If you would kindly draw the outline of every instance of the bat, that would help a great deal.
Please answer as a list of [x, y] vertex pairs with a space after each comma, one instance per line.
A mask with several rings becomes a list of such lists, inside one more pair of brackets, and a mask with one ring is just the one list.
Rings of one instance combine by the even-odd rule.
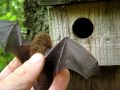
[[37, 34], [31, 43], [25, 43], [28, 41], [23, 40], [20, 30], [17, 24], [17, 23], [9, 21], [0, 21], [0, 42], [6, 52], [8, 52], [12, 53], [17, 57], [23, 62], [27, 60], [30, 56], [37, 52], [39, 52], [45, 55], [45, 66], [43, 70], [43, 74], [39, 77], [41, 77], [41, 79], [38, 78], [34, 85], [35, 90], [48, 90], [48, 89], [52, 82], [53, 78], [53, 74], [55, 74], [61, 70], [64, 69], [69, 69], [76, 72], [80, 75], [87, 79], [88, 78], [91, 76], [96, 74], [99, 73], [99, 69], [97, 60], [87, 51], [84, 47], [77, 43], [73, 40], [68, 37], [66, 37], [62, 40], [54, 47], [52, 49], [52, 45], [51, 40], [49, 35], [45, 33], [41, 33]]

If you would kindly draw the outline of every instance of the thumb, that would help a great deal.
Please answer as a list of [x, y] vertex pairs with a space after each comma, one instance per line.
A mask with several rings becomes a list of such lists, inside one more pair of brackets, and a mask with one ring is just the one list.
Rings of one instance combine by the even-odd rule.
[[[44, 56], [38, 53], [36, 54], [35, 54], [27, 61], [21, 66], [18, 68], [16, 70], [3, 80], [3, 81], [5, 85], [5, 81], [8, 82], [7, 85], [8, 83], [7, 87], [15, 87], [8, 90], [27, 90], [31, 88], [32, 86], [32, 85], [42, 71], [44, 64]], [[20, 87], [22, 89], [17, 89]]]

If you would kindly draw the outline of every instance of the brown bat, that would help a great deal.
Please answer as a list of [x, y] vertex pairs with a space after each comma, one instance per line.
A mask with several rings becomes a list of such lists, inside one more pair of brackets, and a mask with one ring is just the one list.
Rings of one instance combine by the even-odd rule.
[[34, 85], [35, 90], [48, 90], [48, 89], [52, 82], [53, 76], [53, 75], [63, 69], [68, 69], [72, 70], [76, 72], [80, 75], [87, 79], [89, 77], [98, 73], [99, 71], [98, 63], [96, 59], [82, 46], [77, 43], [68, 37], [66, 37], [58, 43], [55, 47], [51, 48], [52, 46], [50, 36], [46, 33], [40, 33], [36, 35], [32, 42], [33, 43], [30, 43], [22, 39], [22, 38], [19, 27], [18, 27], [17, 23], [9, 21], [0, 21], [0, 42], [6, 52], [8, 52], [12, 53], [17, 57], [23, 62], [29, 59], [30, 56], [37, 52], [39, 52], [45, 55], [45, 66], [43, 70], [43, 75], [42, 73], [41, 79], [38, 78]]

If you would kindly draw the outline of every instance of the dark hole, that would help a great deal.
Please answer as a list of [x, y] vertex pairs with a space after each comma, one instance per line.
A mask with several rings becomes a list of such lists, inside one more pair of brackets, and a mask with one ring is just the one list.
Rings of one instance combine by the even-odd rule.
[[92, 34], [93, 30], [93, 25], [91, 21], [89, 19], [85, 18], [81, 18], [77, 19], [74, 23], [72, 27], [73, 33], [80, 38], [86, 38], [90, 36]]

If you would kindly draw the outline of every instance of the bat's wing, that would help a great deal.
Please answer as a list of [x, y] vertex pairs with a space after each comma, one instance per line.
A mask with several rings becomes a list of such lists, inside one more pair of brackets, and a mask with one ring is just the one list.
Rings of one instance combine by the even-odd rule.
[[65, 68], [70, 69], [76, 72], [81, 75], [85, 78], [87, 78], [93, 75], [98, 73], [99, 71], [98, 63], [96, 59], [82, 46], [78, 44], [69, 38], [67, 38], [69, 37], [65, 38], [51, 50], [48, 54], [47, 56], [46, 54], [46, 66], [47, 64], [48, 68], [52, 68], [50, 67], [54, 68], [54, 73], [58, 72], [60, 70]]
[[23, 44], [23, 42], [21, 34], [18, 26], [17, 23], [10, 21], [0, 21], [0, 43], [2, 47], [3, 47], [6, 52], [8, 52], [12, 53], [20, 59], [23, 60], [24, 58], [24, 61], [26, 57], [23, 48], [22, 50], [23, 46], [22, 48]]

